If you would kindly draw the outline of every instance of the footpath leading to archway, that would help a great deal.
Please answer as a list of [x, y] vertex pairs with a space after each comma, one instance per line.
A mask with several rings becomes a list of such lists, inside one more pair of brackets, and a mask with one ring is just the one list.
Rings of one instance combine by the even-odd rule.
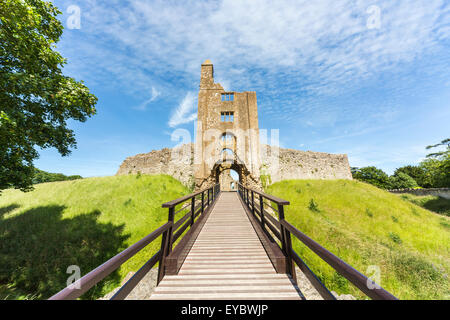
[[181, 268], [178, 275], [166, 275], [152, 295], [150, 299], [175, 300], [173, 299], [191, 300], [219, 299], [223, 300], [240, 299], [279, 299], [284, 300], [301, 299], [300, 291], [287, 274], [277, 274], [261, 242], [247, 216], [236, 192], [221, 193], [210, 215]]

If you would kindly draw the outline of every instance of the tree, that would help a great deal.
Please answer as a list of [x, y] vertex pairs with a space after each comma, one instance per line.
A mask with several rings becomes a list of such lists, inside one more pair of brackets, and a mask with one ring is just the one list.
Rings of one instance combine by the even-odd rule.
[[427, 159], [422, 162], [421, 165], [424, 169], [430, 182], [430, 187], [440, 188], [443, 187], [450, 187], [450, 139], [446, 139], [435, 145], [428, 146], [427, 149], [431, 149], [440, 146], [446, 146], [445, 150], [433, 153], [427, 155]]
[[46, 148], [55, 147], [62, 156], [70, 155], [70, 148], [77, 148], [74, 133], [67, 126], [67, 120], [71, 119], [82, 122], [96, 113], [95, 106], [97, 99], [84, 84], [62, 74], [62, 68], [67, 62], [54, 48], [62, 33], [63, 27], [57, 16], [62, 13], [50, 3], [40, 0], [1, 0], [0, 5], [0, 190], [11, 187], [15, 187], [24, 191], [30, 190], [34, 173], [33, 162], [39, 155], [35, 147]]
[[51, 173], [35, 168], [35, 172], [33, 178], [32, 183], [35, 184], [43, 183], [48, 182], [65, 181], [82, 179], [82, 177], [78, 175], [68, 176], [65, 175], [60, 173]]
[[369, 183], [383, 189], [389, 189], [390, 187], [389, 176], [383, 171], [373, 166], [368, 167], [364, 167], [357, 170], [353, 170], [353, 178], [362, 181]]
[[400, 174], [398, 173], [403, 173], [415, 180], [419, 187], [428, 187], [429, 181], [427, 181], [426, 173], [424, 168], [421, 166], [417, 166], [407, 165], [409, 166], [404, 166], [399, 168], [394, 172], [394, 176], [398, 176]]
[[438, 147], [439, 146], [447, 146], [447, 149], [443, 151], [438, 152], [427, 155], [427, 158], [437, 158], [444, 157], [450, 153], [450, 138], [448, 138], [435, 145], [431, 145], [426, 147], [427, 150]]
[[403, 172], [398, 172], [391, 176], [389, 178], [389, 182], [390, 188], [395, 189], [415, 188], [419, 186], [418, 185], [416, 181], [411, 177], [405, 173]]

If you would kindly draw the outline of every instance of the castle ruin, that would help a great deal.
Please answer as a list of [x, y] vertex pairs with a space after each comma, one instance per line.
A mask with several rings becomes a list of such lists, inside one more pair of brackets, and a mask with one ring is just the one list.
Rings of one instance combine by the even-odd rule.
[[165, 149], [135, 156], [126, 159], [119, 168], [118, 175], [139, 173], [148, 174], [168, 174], [190, 187], [195, 186], [195, 189], [203, 189], [220, 182], [223, 191], [235, 190], [237, 186], [230, 174], [231, 169], [235, 171], [239, 177], [239, 182], [251, 188], [260, 189], [264, 186], [278, 181], [289, 179], [352, 179], [347, 155], [338, 155], [323, 153], [285, 149], [260, 143], [260, 136], [258, 120], [257, 100], [255, 92], [242, 92], [225, 91], [219, 83], [214, 83], [214, 67], [210, 60], [206, 60], [201, 66], [200, 88], [198, 98], [198, 117], [195, 144], [186, 144], [173, 149]]
[[198, 100], [198, 116], [194, 163], [194, 172], [195, 184], [198, 190], [219, 182], [222, 174], [228, 174], [230, 170], [234, 170], [239, 176], [239, 181], [245, 185], [255, 188], [259, 188], [260, 151], [258, 118], [256, 92], [226, 92], [220, 84], [214, 82], [214, 67], [208, 59], [201, 65], [201, 76]]

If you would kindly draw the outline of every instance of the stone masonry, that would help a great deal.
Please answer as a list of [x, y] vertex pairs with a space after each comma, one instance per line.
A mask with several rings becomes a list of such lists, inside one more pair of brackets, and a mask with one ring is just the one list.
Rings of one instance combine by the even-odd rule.
[[219, 182], [221, 175], [232, 169], [238, 173], [240, 180], [243, 184], [256, 188], [260, 188], [259, 173], [260, 164], [259, 143], [259, 130], [256, 92], [226, 92], [220, 84], [214, 82], [214, 67], [210, 60], [206, 60], [201, 67], [200, 89], [198, 99], [198, 117], [195, 149], [194, 173], [196, 188], [201, 189]]
[[165, 174], [173, 176], [187, 186], [202, 189], [223, 181], [223, 190], [228, 192], [233, 181], [230, 175], [231, 168], [238, 173], [240, 182], [251, 188], [259, 189], [265, 185], [288, 179], [352, 179], [350, 168], [347, 155], [333, 154], [287, 149], [264, 145], [260, 145], [256, 92], [226, 92], [219, 83], [214, 83], [214, 69], [212, 63], [208, 60], [201, 65], [201, 75], [198, 105], [198, 121], [195, 144], [188, 144], [169, 149], [160, 150], [127, 158], [120, 167], [116, 175], [137, 174]]
[[140, 154], [127, 158], [121, 165], [116, 175], [138, 174], [138, 173], [151, 175], [164, 174], [170, 175], [181, 182], [188, 187], [192, 187], [194, 182], [193, 175], [194, 175], [193, 166], [193, 158], [194, 144], [187, 144], [180, 147], [172, 149], [153, 150], [152, 152], [144, 154]]
[[274, 147], [262, 145], [262, 164], [261, 173], [267, 176], [269, 184], [284, 180], [297, 179], [329, 180], [342, 179], [352, 180], [352, 176], [347, 155], [343, 154], [332, 154], [308, 151], [303, 151]]

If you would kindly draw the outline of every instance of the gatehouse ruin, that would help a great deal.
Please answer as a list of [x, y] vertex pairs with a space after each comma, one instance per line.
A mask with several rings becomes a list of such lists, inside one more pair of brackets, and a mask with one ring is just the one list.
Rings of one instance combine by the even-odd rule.
[[[261, 145], [256, 92], [243, 92], [227, 91], [218, 83], [214, 83], [214, 67], [210, 60], [206, 60], [201, 66], [201, 73], [198, 100], [198, 113], [195, 143], [182, 145], [172, 149], [165, 149], [135, 156], [126, 159], [120, 167], [117, 175], [142, 173], [143, 174], [168, 174], [179, 180], [184, 184], [197, 190], [206, 188], [220, 182], [223, 191], [232, 191], [237, 189], [237, 181], [252, 189], [260, 189], [275, 182], [288, 179], [352, 179], [347, 155], [322, 153], [279, 148], [279, 146]], [[234, 170], [238, 177], [236, 182], [230, 173]]]

